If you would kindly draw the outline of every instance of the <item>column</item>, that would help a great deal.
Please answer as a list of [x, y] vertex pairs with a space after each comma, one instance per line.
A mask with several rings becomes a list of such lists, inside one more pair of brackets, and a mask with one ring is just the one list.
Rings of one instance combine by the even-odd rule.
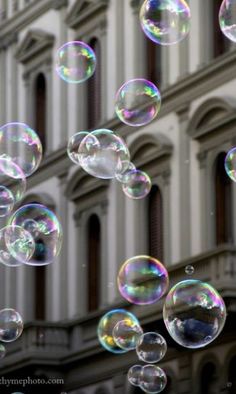
[[209, 240], [208, 227], [209, 217], [210, 213], [207, 204], [208, 198], [207, 165], [207, 151], [203, 151], [198, 154], [199, 165], [200, 169], [200, 185], [201, 207], [201, 236], [202, 252], [206, 251], [208, 248]]
[[145, 43], [144, 34], [141, 27], [139, 17], [139, 12], [141, 4], [141, 0], [131, 0], [130, 4], [133, 9], [134, 27], [134, 39], [133, 44], [134, 50], [134, 54], [130, 53], [131, 57], [133, 55], [134, 65], [134, 73], [133, 78], [140, 78], [144, 76], [146, 71], [145, 58]]
[[162, 180], [163, 186], [161, 192], [162, 190], [163, 212], [163, 220], [164, 232], [163, 236], [164, 248], [164, 262], [163, 262], [166, 266], [170, 265], [172, 261], [171, 246], [171, 220], [170, 199], [170, 181], [171, 171], [167, 170], [162, 173]]
[[110, 301], [108, 297], [109, 292], [108, 283], [108, 266], [110, 262], [108, 256], [108, 250], [110, 247], [109, 242], [110, 234], [109, 236], [108, 224], [108, 220], [107, 216], [108, 210], [108, 200], [105, 200], [100, 203], [100, 208], [99, 208], [101, 215], [100, 214], [101, 226], [101, 277], [101, 281], [100, 285], [101, 293], [100, 292], [101, 300], [100, 299], [101, 304], [100, 307], [106, 306], [108, 305]]

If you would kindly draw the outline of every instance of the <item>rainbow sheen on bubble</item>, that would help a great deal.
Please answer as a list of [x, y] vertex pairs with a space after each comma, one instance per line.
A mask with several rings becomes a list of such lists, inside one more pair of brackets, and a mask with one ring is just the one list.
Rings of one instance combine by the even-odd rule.
[[140, 21], [143, 31], [148, 38], [159, 45], [170, 45], [175, 44], [183, 40], [188, 34], [190, 30], [191, 18], [191, 14], [190, 9], [186, 1], [182, 0], [145, 0], [140, 10]]
[[169, 284], [169, 277], [166, 269], [161, 262], [150, 256], [141, 255], [139, 256], [135, 256], [127, 260], [121, 267], [119, 271], [117, 281], [121, 296], [131, 303], [138, 305], [145, 305], [152, 304], [159, 300], [167, 291]]
[[124, 182], [122, 186], [122, 189], [126, 196], [130, 198], [131, 199], [142, 199], [146, 197], [149, 193], [151, 189], [152, 185], [152, 183], [150, 177], [145, 172], [138, 170], [132, 170], [128, 172], [127, 172], [124, 178]]
[[128, 166], [130, 159], [130, 154], [127, 146], [123, 139], [110, 130], [104, 129], [100, 129], [92, 132], [85, 136], [81, 143], [80, 142], [79, 153], [80, 165], [86, 172], [95, 177], [103, 179], [111, 179], [116, 177], [116, 173]]
[[10, 214], [11, 211], [13, 210], [15, 201], [13, 194], [10, 189], [2, 185], [0, 185], [0, 217], [4, 217]]
[[40, 140], [36, 132], [27, 125], [23, 123], [14, 122], [6, 124], [0, 128], [0, 156], [6, 158], [10, 158], [16, 165], [20, 167], [26, 177], [30, 176], [36, 171], [39, 166], [42, 159], [42, 145]]
[[146, 363], [156, 363], [160, 361], [165, 355], [167, 350], [167, 345], [166, 341], [163, 337], [163, 336], [158, 333], [154, 332], [147, 332], [140, 336], [137, 342], [136, 350], [139, 360], [140, 360]]
[[224, 162], [225, 168], [225, 170], [227, 174], [230, 178], [232, 180], [235, 182], [236, 182], [236, 147], [234, 147], [228, 152], [225, 158], [225, 164]]
[[[1, 197], [1, 205], [2, 213], [10, 213], [13, 207], [12, 202], [13, 204], [21, 200], [24, 196], [26, 189], [26, 181], [24, 173], [18, 165], [14, 163], [11, 159], [7, 158], [0, 157], [0, 182], [2, 194]], [[12, 201], [12, 196], [13, 198], [14, 201]]]
[[137, 342], [139, 338], [143, 333], [143, 331], [140, 325], [135, 322], [126, 320], [123, 320], [118, 322], [115, 326], [113, 330], [113, 337], [115, 342], [117, 346], [127, 351], [135, 349], [136, 347]]
[[122, 122], [130, 126], [134, 126], [134, 127], [146, 125], [156, 118], [160, 110], [161, 104], [161, 97], [160, 93], [158, 89], [152, 82], [145, 79], [140, 78], [136, 79], [130, 80], [121, 86], [116, 95], [115, 100], [115, 110], [118, 117]]
[[66, 43], [59, 48], [56, 55], [56, 71], [61, 79], [68, 83], [72, 83], [76, 84], [81, 83], [85, 81], [91, 77], [94, 73], [96, 68], [96, 56], [93, 50], [90, 46], [83, 42], [79, 41], [72, 41]]
[[223, 300], [219, 293], [209, 284], [198, 280], [192, 280], [188, 279], [177, 283], [169, 292], [164, 303], [163, 316], [166, 327], [171, 337], [179, 344], [184, 347], [193, 349], [204, 347], [216, 339], [222, 330], [224, 326], [226, 318], [226, 308]]
[[128, 375], [127, 375], [129, 383], [134, 386], [140, 386], [140, 382], [142, 367], [141, 365], [135, 365], [131, 367], [128, 372]]
[[79, 159], [79, 150], [80, 144], [85, 136], [89, 134], [88, 132], [84, 131], [80, 131], [72, 136], [69, 141], [68, 144], [67, 149], [67, 153], [71, 161], [78, 165], [80, 164]]
[[236, 1], [234, 0], [223, 0], [220, 8], [219, 15], [219, 23], [222, 33], [230, 40], [235, 43], [236, 41]]
[[19, 338], [23, 331], [23, 320], [20, 314], [16, 310], [9, 308], [7, 308], [0, 311], [0, 341], [5, 342], [12, 342]]
[[155, 365], [144, 365], [141, 372], [140, 383], [140, 387], [144, 392], [149, 393], [158, 393], [162, 392], [165, 388], [167, 384], [167, 378], [165, 373], [163, 369]]
[[119, 347], [115, 342], [113, 335], [113, 331], [117, 323], [121, 321], [125, 321], [130, 325], [135, 324], [139, 325], [138, 319], [131, 313], [123, 309], [115, 309], [106, 313], [100, 320], [98, 326], [97, 332], [99, 341], [102, 346], [107, 350], [113, 353], [117, 354], [124, 353], [127, 351]]
[[127, 163], [125, 163], [125, 166], [120, 171], [116, 173], [116, 178], [119, 182], [124, 183], [126, 182], [126, 178], [130, 171], [135, 170], [137, 170], [136, 169], [135, 165], [131, 162]]
[[35, 250], [33, 256], [24, 264], [37, 266], [46, 265], [52, 263], [59, 254], [62, 246], [62, 227], [55, 213], [43, 205], [34, 203], [25, 205], [18, 209], [13, 215], [10, 220], [10, 224], [21, 226], [31, 234], [35, 243]]

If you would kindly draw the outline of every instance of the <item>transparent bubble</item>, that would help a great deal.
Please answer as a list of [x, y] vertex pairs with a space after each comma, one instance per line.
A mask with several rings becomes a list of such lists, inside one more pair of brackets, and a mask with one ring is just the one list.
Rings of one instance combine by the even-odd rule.
[[230, 40], [234, 42], [236, 42], [236, 1], [234, 0], [223, 0], [220, 8], [219, 15], [219, 22], [222, 33]]
[[186, 1], [182, 0], [145, 0], [140, 10], [140, 18], [141, 26], [146, 36], [154, 42], [161, 45], [169, 45], [177, 43], [184, 39], [188, 34], [190, 30], [191, 15], [189, 6]]
[[165, 388], [167, 383], [167, 378], [165, 373], [162, 368], [155, 366], [157, 365], [146, 365], [142, 368], [140, 381], [140, 387], [144, 392], [149, 393], [158, 393], [162, 392]]
[[106, 179], [113, 179], [118, 171], [123, 168], [126, 162], [127, 167], [130, 160], [130, 154], [128, 149], [123, 139], [111, 131], [104, 129], [99, 129], [101, 130], [96, 130], [88, 134], [83, 140], [80, 145], [79, 151], [80, 157], [80, 164], [85, 171], [91, 175], [99, 178]]
[[228, 176], [235, 182], [236, 182], [236, 147], [234, 147], [228, 152], [225, 158], [225, 170]]
[[56, 70], [60, 78], [69, 83], [80, 83], [85, 81], [91, 77], [94, 74], [96, 66], [96, 57], [94, 52], [92, 48], [88, 45], [83, 42], [79, 41], [73, 41], [66, 43], [58, 49], [56, 56]]
[[153, 257], [140, 255], [142, 256], [135, 256], [127, 260], [121, 267], [117, 278], [119, 291], [123, 298], [134, 304], [141, 305], [152, 304], [159, 300], [167, 291], [169, 284], [169, 280], [168, 273], [164, 266], [157, 260]]
[[[10, 225], [1, 230], [0, 229], [0, 234], [3, 230], [3, 234], [5, 239], [5, 244], [7, 249], [12, 257], [16, 260], [22, 263], [25, 263], [29, 261], [33, 255], [35, 251], [35, 243], [31, 233], [24, 228], [16, 225]], [[10, 259], [11, 262], [14, 259]]]
[[[0, 157], [0, 174], [1, 200], [1, 206], [2, 214], [12, 210], [14, 204], [22, 199], [25, 193], [26, 189], [26, 180], [24, 174], [18, 165], [15, 164], [12, 160]], [[14, 201], [12, 207], [12, 196]], [[1, 143], [0, 148], [1, 150]]]
[[0, 185], [0, 217], [4, 217], [10, 214], [14, 207], [14, 204], [15, 200], [13, 195], [9, 188], [6, 187], [2, 185]]
[[134, 79], [125, 83], [118, 91], [116, 95], [115, 102], [115, 110], [118, 117], [122, 122], [130, 126], [134, 126], [134, 127], [146, 125], [152, 121], [158, 114], [160, 110], [161, 104], [161, 96], [159, 91], [157, 87], [151, 82], [145, 79]]
[[4, 345], [0, 344], [0, 359], [3, 359], [5, 357], [6, 353], [6, 349]]
[[137, 324], [137, 322], [127, 320], [123, 320], [118, 322], [115, 326], [113, 330], [113, 337], [116, 344], [116, 345], [125, 350], [132, 350], [136, 348], [136, 345], [139, 338], [142, 335], [143, 331], [139, 324]]
[[226, 308], [223, 299], [213, 287], [207, 283], [202, 282], [198, 280], [192, 280], [188, 279], [178, 283], [170, 290], [166, 298], [163, 310], [164, 321], [167, 329], [172, 338], [180, 345], [191, 349], [204, 347], [214, 340], [220, 333], [224, 326], [226, 318]]
[[135, 365], [131, 367], [128, 372], [128, 380], [131, 385], [135, 386], [139, 386], [140, 384], [140, 380], [141, 376], [142, 366], [140, 365]]
[[132, 170], [127, 173], [125, 177], [125, 181], [122, 186], [123, 191], [127, 197], [131, 198], [132, 199], [142, 199], [146, 197], [149, 193], [151, 189], [152, 185], [152, 183], [150, 177], [145, 172], [138, 170]]
[[137, 342], [136, 351], [139, 359], [147, 363], [156, 363], [160, 361], [165, 355], [167, 350], [167, 344], [165, 339], [159, 334], [155, 332], [147, 332], [149, 333], [145, 333], [141, 336], [139, 338]]
[[126, 176], [130, 173], [130, 171], [136, 170], [136, 169], [135, 165], [131, 162], [127, 163], [125, 163], [125, 168], [123, 168], [120, 172], [116, 173], [115, 177], [119, 182], [124, 183], [130, 178]]
[[[42, 145], [40, 140], [36, 132], [27, 125], [23, 123], [15, 122], [6, 124], [0, 128], [0, 156], [5, 158], [9, 158], [16, 164], [20, 167], [26, 177], [30, 176], [32, 174], [36, 171], [39, 166], [42, 159]], [[20, 179], [22, 177], [19, 175]]]
[[185, 273], [188, 275], [193, 275], [195, 270], [193, 266], [191, 265], [187, 265], [185, 268]]
[[39, 204], [28, 204], [23, 206], [16, 211], [11, 218], [10, 224], [20, 226], [30, 232], [35, 242], [35, 251], [31, 259], [25, 263], [29, 265], [38, 265], [36, 266], [46, 265], [52, 263], [59, 254], [62, 246], [62, 228], [55, 214], [49, 209], [43, 205]]
[[89, 134], [88, 132], [84, 131], [80, 131], [72, 136], [69, 141], [68, 144], [67, 149], [67, 153], [69, 157], [72, 161], [73, 162], [78, 165], [79, 163], [80, 165], [79, 158], [79, 150], [80, 144], [85, 136]]
[[117, 353], [117, 354], [126, 352], [126, 350], [122, 349], [116, 345], [113, 336], [113, 330], [116, 325], [119, 321], [125, 321], [129, 324], [135, 324], [139, 325], [138, 319], [131, 313], [123, 309], [115, 309], [110, 311], [103, 316], [99, 321], [97, 333], [98, 333], [98, 338], [102, 346], [107, 350], [113, 353]]
[[18, 312], [13, 309], [4, 309], [0, 311], [0, 341], [5, 342], [12, 342], [19, 338], [23, 331], [23, 321], [21, 316]]

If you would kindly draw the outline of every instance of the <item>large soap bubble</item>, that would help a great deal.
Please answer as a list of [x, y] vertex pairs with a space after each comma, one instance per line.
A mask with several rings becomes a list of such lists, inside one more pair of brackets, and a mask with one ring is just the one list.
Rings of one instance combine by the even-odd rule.
[[134, 79], [130, 80], [121, 86], [116, 95], [115, 102], [115, 110], [117, 115], [122, 122], [130, 126], [142, 126], [147, 124], [151, 122], [156, 117], [160, 110], [161, 104], [161, 96], [159, 91], [157, 87], [151, 82], [145, 79]]
[[235, 43], [236, 41], [236, 0], [223, 0], [220, 8], [219, 15], [219, 22], [222, 33], [230, 40]]
[[200, 348], [205, 346], [215, 340], [222, 330], [224, 326], [226, 318], [226, 308], [223, 299], [213, 287], [207, 283], [202, 282], [198, 280], [189, 280], [191, 279], [178, 282], [169, 292], [166, 298], [163, 310], [164, 321], [167, 329], [172, 338], [179, 344], [187, 348]]
[[139, 359], [147, 363], [156, 363], [160, 361], [165, 355], [167, 350], [167, 344], [164, 338], [159, 334], [155, 332], [148, 332], [140, 336], [137, 342], [137, 344], [136, 351]]
[[133, 321], [129, 320], [123, 320], [118, 322], [115, 326], [113, 330], [113, 337], [116, 344], [121, 348], [125, 350], [131, 350], [135, 349], [139, 338], [143, 333], [143, 331], [139, 324]]
[[26, 177], [30, 176], [32, 174], [36, 171], [40, 164], [42, 157], [42, 145], [40, 140], [36, 132], [27, 125], [23, 123], [14, 122], [6, 124], [0, 128], [0, 156], [3, 156], [5, 158], [9, 158], [16, 164], [20, 167]]
[[12, 342], [19, 338], [23, 331], [23, 321], [21, 315], [16, 311], [13, 309], [7, 308], [0, 311], [0, 341], [5, 342]]
[[25, 264], [38, 266], [45, 265], [52, 263], [59, 254], [62, 246], [62, 228], [54, 212], [43, 205], [39, 204], [28, 204], [18, 209], [13, 215], [10, 220], [10, 224], [21, 226], [31, 234], [35, 243], [35, 251], [31, 259], [25, 262]]
[[182, 0], [145, 0], [140, 11], [140, 20], [142, 28], [146, 36], [157, 44], [164, 45], [169, 45], [177, 43], [184, 39], [188, 34], [190, 30], [190, 26], [191, 16], [190, 9], [186, 1]]
[[159, 367], [155, 365], [144, 365], [141, 372], [140, 383], [140, 387], [144, 392], [149, 393], [158, 393], [162, 392], [165, 388], [167, 383], [167, 378], [165, 373], [164, 370]]
[[139, 325], [138, 319], [131, 313], [123, 309], [114, 309], [105, 314], [99, 321], [97, 333], [98, 333], [98, 338], [102, 346], [107, 350], [113, 353], [123, 353], [127, 351], [118, 346], [115, 342], [113, 335], [113, 331], [117, 323], [121, 321], [125, 321], [129, 325]]
[[84, 131], [80, 131], [72, 136], [69, 141], [68, 144], [67, 149], [67, 153], [72, 162], [73, 162], [76, 164], [80, 164], [79, 159], [79, 150], [80, 144], [84, 137], [89, 134], [88, 132]]
[[118, 278], [117, 280], [120, 293], [125, 299], [134, 304], [141, 305], [152, 304], [159, 300], [167, 291], [169, 284], [169, 280], [168, 273], [163, 264], [153, 257], [141, 255], [142, 256], [135, 256], [129, 259], [122, 265], [118, 274]]
[[92, 176], [104, 179], [110, 179], [115, 178], [116, 174], [122, 169], [124, 169], [124, 164], [128, 165], [130, 161], [130, 154], [127, 146], [123, 139], [110, 130], [104, 129], [99, 129], [88, 134], [82, 141], [79, 148], [79, 152], [80, 164], [84, 170]]

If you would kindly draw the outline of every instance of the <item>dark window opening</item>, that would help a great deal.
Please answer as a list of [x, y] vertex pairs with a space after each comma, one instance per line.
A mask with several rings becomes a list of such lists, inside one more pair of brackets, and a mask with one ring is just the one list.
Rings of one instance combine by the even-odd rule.
[[36, 79], [35, 88], [35, 128], [38, 135], [41, 141], [43, 148], [44, 152], [46, 149], [46, 136], [47, 114], [47, 96], [46, 81], [44, 76], [41, 72], [37, 77]]
[[90, 42], [89, 44], [94, 51], [96, 55], [96, 59], [97, 61], [96, 65], [96, 69], [92, 77], [88, 80], [87, 103], [87, 121], [89, 130], [94, 128], [99, 125], [101, 118], [101, 52], [100, 43], [98, 39], [94, 38]]
[[146, 48], [146, 55], [147, 79], [156, 84], [159, 89], [161, 87], [162, 79], [162, 71], [161, 64], [162, 60], [161, 55], [161, 46], [156, 44], [152, 41], [149, 39], [145, 38]]
[[99, 219], [96, 215], [92, 215], [88, 222], [88, 310], [91, 311], [98, 309], [99, 305], [100, 292], [99, 289], [100, 269], [101, 247], [101, 236], [100, 223]]
[[215, 365], [211, 363], [207, 363], [203, 368], [202, 370], [201, 377], [201, 389], [199, 394], [214, 394], [218, 393], [218, 382], [217, 378], [216, 369]]
[[236, 367], [236, 355], [235, 358], [234, 356], [230, 362], [228, 374], [228, 378], [227, 387], [228, 389], [227, 394], [236, 394], [236, 373], [235, 375]]
[[[46, 318], [46, 266], [36, 266], [34, 267], [35, 271], [35, 319], [38, 320], [45, 320]], [[45, 245], [43, 241], [43, 240], [38, 239], [36, 243], [35, 248], [34, 259], [38, 261], [38, 262], [46, 260], [45, 259]]]
[[213, 37], [212, 36], [213, 42], [213, 57], [215, 58], [223, 54], [229, 50], [229, 46], [230, 44], [229, 40], [225, 37], [220, 28], [219, 23], [219, 13], [220, 7], [222, 3], [222, 0], [212, 0], [212, 5], [213, 11], [212, 9], [213, 21], [213, 27], [212, 31]]
[[149, 244], [149, 255], [156, 258], [162, 262], [164, 257], [163, 233], [163, 207], [162, 196], [160, 190], [158, 186], [154, 185], [151, 190], [149, 195], [148, 208], [148, 228], [149, 240], [148, 238]]

